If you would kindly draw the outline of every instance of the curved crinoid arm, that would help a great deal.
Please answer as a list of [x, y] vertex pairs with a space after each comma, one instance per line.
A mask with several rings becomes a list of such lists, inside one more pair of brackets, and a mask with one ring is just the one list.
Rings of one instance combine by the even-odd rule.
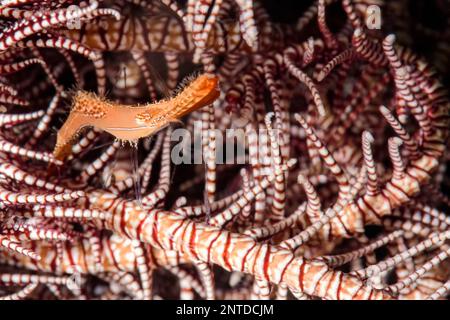
[[73, 240], [74, 236], [69, 232], [64, 231], [66, 230], [59, 230], [57, 226], [49, 225], [48, 221], [41, 218], [32, 218], [30, 219], [17, 219], [3, 227], [2, 233], [8, 236], [10, 241], [19, 242], [24, 242], [44, 240], [49, 241], [64, 241]]
[[[427, 89], [423, 89], [422, 93], [430, 100], [430, 107], [428, 111], [423, 110], [415, 99], [411, 96], [411, 111], [414, 115], [420, 128], [419, 130], [422, 134], [422, 140], [417, 151], [418, 140], [413, 143], [404, 142], [409, 149], [414, 151], [414, 157], [409, 157], [409, 162], [400, 159], [397, 152], [392, 144], [390, 154], [393, 162], [394, 174], [375, 195], [369, 192], [346, 205], [340, 215], [341, 220], [333, 219], [334, 225], [332, 229], [336, 230], [342, 220], [346, 226], [349, 234], [354, 233], [358, 228], [358, 223], [362, 221], [366, 224], [373, 223], [379, 223], [383, 216], [390, 215], [397, 208], [411, 200], [429, 181], [432, 173], [439, 165], [439, 159], [446, 147], [446, 141], [449, 132], [448, 128], [449, 120], [448, 114], [450, 106], [446, 101], [441, 102], [427, 93]], [[403, 141], [408, 141], [410, 137], [399, 124], [388, 117], [388, 123], [393, 126], [396, 132]], [[440, 87], [439, 81], [431, 77], [427, 77], [430, 83], [430, 87], [435, 86]], [[385, 116], [390, 114], [383, 107], [381, 111]], [[404, 89], [396, 84], [397, 91]]]
[[[22, 255], [15, 256], [15, 264], [33, 270], [52, 273], [60, 270], [65, 273], [72, 273], [71, 268], [77, 265], [77, 270], [82, 273], [87, 273], [98, 274], [104, 272], [134, 271], [137, 257], [133, 259], [129, 259], [129, 254], [133, 247], [133, 241], [122, 237], [115, 234], [111, 235], [103, 235], [98, 239], [102, 248], [106, 248], [108, 250], [100, 250], [99, 265], [95, 266], [94, 260], [96, 256], [92, 253], [96, 248], [88, 241], [91, 234], [87, 233], [82, 233], [79, 238], [75, 239], [69, 243], [62, 243], [61, 252], [59, 252], [52, 243], [43, 241], [33, 241], [33, 248], [37, 255], [44, 257], [53, 258], [61, 253], [60, 259], [56, 259], [54, 264], [49, 264], [42, 260], [33, 260], [33, 257]], [[167, 250], [162, 250], [156, 247], [150, 246], [145, 244], [148, 255], [152, 257], [152, 264], [162, 267], [170, 267], [175, 266], [190, 262], [186, 255], [178, 252]], [[0, 257], [5, 259], [8, 263], [14, 260], [4, 251], [0, 251]], [[111, 252], [109, 248], [115, 248]]]
[[236, 3], [239, 7], [241, 13], [239, 17], [240, 19], [240, 26], [243, 39], [255, 52], [258, 48], [259, 32], [255, 18], [255, 14], [254, 3], [253, 1], [237, 0]]
[[69, 277], [65, 276], [36, 275], [31, 274], [13, 273], [3, 273], [0, 277], [0, 284], [8, 286], [25, 286], [24, 288], [12, 294], [6, 296], [0, 297], [0, 300], [14, 300], [23, 299], [30, 295], [38, 285], [54, 286], [57, 285], [70, 285], [72, 281]]
[[[356, 277], [332, 270], [323, 262], [315, 260], [307, 260], [277, 246], [257, 242], [251, 237], [209, 226], [163, 210], [150, 210], [145, 212], [131, 201], [123, 201], [110, 194], [98, 192], [93, 196], [93, 205], [101, 209], [111, 206], [115, 208], [111, 215], [107, 218], [106, 225], [115, 232], [113, 236], [104, 236], [100, 239], [103, 248], [114, 248], [100, 251], [100, 265], [96, 266], [93, 246], [86, 240], [62, 245], [61, 259], [56, 259], [54, 265], [41, 261], [32, 262], [28, 257], [19, 256], [14, 261], [16, 265], [44, 272], [54, 272], [58, 270], [65, 273], [73, 273], [73, 265], [77, 266], [77, 272], [94, 274], [101, 272], [135, 271], [137, 257], [130, 259], [132, 239], [137, 239], [152, 246], [147, 247], [156, 266], [174, 266], [191, 261], [199, 261], [205, 263], [214, 263], [226, 269], [252, 274], [261, 281], [284, 285], [295, 291], [300, 291], [309, 295], [333, 299], [390, 299], [389, 295], [364, 284]], [[51, 259], [59, 254], [52, 244], [41, 242], [35, 242], [33, 247], [36, 253]], [[13, 262], [5, 255], [6, 260]], [[239, 252], [247, 253], [241, 256]], [[0, 251], [0, 256], [5, 254]]]
[[382, 48], [380, 44], [368, 38], [362, 28], [358, 28], [353, 32], [352, 43], [353, 47], [357, 54], [359, 56], [363, 59], [376, 66], [386, 66], [388, 62], [385, 55], [383, 53]]
[[38, 286], [40, 284], [36, 283], [33, 283], [26, 286], [22, 289], [12, 294], [0, 297], [0, 300], [22, 300], [29, 296]]
[[41, 118], [44, 114], [45, 113], [42, 110], [36, 111], [30, 113], [20, 114], [0, 114], [0, 127], [2, 127], [6, 125], [16, 125], [24, 122], [33, 120]]
[[276, 284], [281, 283], [310, 295], [332, 299], [390, 299], [389, 295], [366, 285], [355, 277], [329, 269], [325, 263], [315, 260], [308, 260], [301, 257], [295, 257], [293, 253], [278, 246], [257, 242], [251, 237], [236, 233], [229, 232], [220, 228], [206, 225], [170, 212], [156, 209], [146, 210], [146, 214], [142, 214], [142, 209], [129, 201], [118, 201], [113, 195], [97, 192], [92, 199], [92, 205], [102, 209], [108, 207], [114, 207], [113, 214], [106, 225], [116, 233], [132, 239], [139, 239], [157, 248], [183, 253], [190, 260], [216, 264], [226, 269], [252, 274], [256, 278]]
[[33, 59], [29, 59], [22, 61], [6, 64], [4, 64], [0, 65], [0, 74], [6, 74], [10, 73], [17, 72], [33, 64], [42, 64], [44, 63], [41, 59], [31, 58]]
[[29, 19], [24, 19], [17, 22], [14, 25], [3, 32], [0, 37], [0, 50], [5, 50], [21, 40], [29, 36], [50, 28], [54, 26], [58, 26], [68, 22], [69, 20], [80, 18], [94, 11], [98, 6], [98, 2], [95, 1], [87, 7], [76, 10], [70, 9], [62, 10], [40, 15], [36, 17], [33, 16]]
[[1, 92], [0, 90], [0, 103], [3, 104], [13, 104], [21, 106], [29, 106], [29, 102], [20, 98], [13, 94], [7, 91], [6, 91]]
[[28, 38], [21, 41], [16, 44], [15, 47], [24, 48], [50, 48], [70, 51], [81, 55], [93, 61], [95, 61], [100, 58], [100, 53], [91, 49], [88, 47], [75, 40], [61, 36], [50, 34], [44, 34], [37, 38]]
[[10, 142], [5, 140], [0, 137], [0, 151], [11, 154], [21, 156], [26, 158], [38, 160], [56, 164], [60, 164], [60, 161], [54, 158], [51, 154], [44, 152], [39, 152], [23, 148], [20, 147]]
[[43, 204], [61, 202], [77, 199], [84, 196], [84, 192], [80, 191], [65, 192], [53, 194], [20, 193], [13, 192], [0, 187], [0, 200], [5, 203], [10, 205], [31, 204]]
[[2, 0], [0, 6], [1, 8], [5, 8], [14, 6], [26, 4], [30, 4], [38, 1], [36, 0]]
[[18, 183], [22, 183], [26, 185], [51, 191], [62, 192], [73, 192], [71, 190], [64, 188], [44, 179], [38, 177], [7, 161], [2, 161], [0, 164], [0, 175], [16, 180]]
[[22, 247], [19, 242], [12, 241], [9, 237], [1, 235], [0, 236], [0, 247], [2, 247], [7, 248], [7, 249], [18, 253], [28, 257], [34, 260], [40, 260], [42, 256], [40, 256], [30, 249]]
[[426, 299], [428, 300], [437, 300], [441, 298], [447, 294], [450, 290], [450, 280], [446, 282], [440, 287], [432, 294]]
[[169, 100], [142, 106], [128, 106], [110, 102], [98, 97], [91, 93], [80, 91], [75, 94], [72, 109], [67, 120], [58, 132], [56, 145], [54, 151], [55, 158], [63, 160], [70, 152], [71, 144], [76, 134], [84, 127], [91, 126], [107, 131], [120, 140], [133, 142], [139, 139], [153, 134], [170, 123], [179, 119], [190, 112], [211, 104], [217, 99], [220, 93], [218, 89], [218, 78], [210, 75], [200, 75], [187, 86], [176, 96]]
[[[227, 209], [223, 211], [211, 218], [208, 222], [210, 225], [217, 226], [224, 226], [228, 222], [235, 216], [239, 214], [243, 208], [259, 194], [265, 189], [275, 180], [276, 176], [275, 174], [268, 176], [264, 177], [260, 182], [255, 184], [248, 192], [247, 194], [244, 194], [240, 197], [231, 205]], [[287, 164], [283, 165], [280, 164], [280, 170], [281, 172], [285, 171], [290, 168], [296, 163], [295, 159], [291, 159]]]

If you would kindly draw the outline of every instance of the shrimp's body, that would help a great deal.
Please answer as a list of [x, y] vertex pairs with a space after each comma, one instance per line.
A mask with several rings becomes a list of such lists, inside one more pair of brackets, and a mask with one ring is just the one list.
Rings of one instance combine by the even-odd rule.
[[80, 91], [75, 94], [73, 106], [68, 118], [58, 132], [54, 155], [56, 159], [63, 160], [70, 152], [71, 143], [78, 132], [84, 127], [91, 126], [101, 129], [111, 134], [120, 140], [134, 142], [141, 138], [151, 135], [171, 122], [177, 121], [186, 114], [213, 103], [220, 95], [217, 77], [209, 75], [200, 75], [186, 87], [174, 98], [156, 103], [139, 106], [130, 106], [114, 103], [100, 98], [91, 93]]

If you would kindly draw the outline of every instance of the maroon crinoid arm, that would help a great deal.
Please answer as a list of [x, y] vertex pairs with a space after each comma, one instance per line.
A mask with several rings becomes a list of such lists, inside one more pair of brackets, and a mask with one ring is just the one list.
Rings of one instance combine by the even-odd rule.
[[14, 94], [8, 91], [2, 91], [4, 92], [0, 92], [0, 103], [5, 104], [12, 104], [22, 106], [29, 106], [29, 102], [20, 98], [19, 98]]
[[[293, 254], [286, 250], [273, 246], [257, 243], [249, 237], [231, 233], [212, 227], [197, 223], [170, 213], [157, 210], [152, 210], [140, 224], [142, 228], [136, 231], [144, 233], [137, 235], [134, 230], [129, 230], [127, 226], [119, 226], [126, 237], [138, 238], [145, 242], [149, 242], [153, 247], [162, 249], [161, 253], [165, 251], [181, 252], [186, 258], [177, 257], [171, 258], [165, 254], [154, 254], [159, 265], [182, 262], [180, 259], [197, 260], [218, 263], [228, 269], [252, 273], [264, 280], [276, 283], [282, 282], [293, 288], [301, 288], [302, 292], [317, 296], [322, 295], [331, 299], [365, 298], [370, 297], [374, 299], [381, 298], [388, 298], [388, 296], [364, 285], [355, 278], [331, 270], [323, 263], [316, 261], [308, 261], [301, 258], [295, 258]], [[102, 271], [113, 271], [116, 266], [120, 266], [120, 270], [134, 269], [134, 262], [125, 257], [129, 249], [122, 240], [113, 244], [104, 243], [104, 245], [112, 245], [114, 249], [111, 253], [102, 257]], [[35, 251], [44, 254], [50, 260], [54, 254], [49, 246], [35, 246]], [[136, 207], [132, 210], [128, 210], [127, 223], [133, 223], [135, 217], [142, 216], [140, 209]], [[170, 239], [164, 240], [162, 229], [167, 230], [179, 230]], [[248, 252], [243, 260], [234, 258], [234, 250], [244, 250]], [[83, 255], [75, 254], [79, 259], [93, 259], [86, 245]], [[98, 202], [110, 205], [109, 194], [99, 195]], [[59, 267], [68, 272], [71, 265], [70, 261], [61, 260]], [[271, 262], [267, 269], [259, 267], [259, 259], [266, 259]], [[322, 286], [340, 288], [341, 284], [347, 291], [322, 290]], [[39, 267], [42, 271], [47, 270], [50, 264], [38, 262], [33, 268]], [[191, 238], [187, 243], [193, 244], [203, 238], [201, 246], [183, 245], [186, 241], [185, 236]], [[323, 273], [322, 281], [317, 283], [314, 276], [316, 272]], [[116, 224], [117, 216], [111, 216], [107, 224]], [[87, 261], [78, 265], [94, 267], [94, 263]], [[65, 249], [75, 251], [80, 249], [74, 245]], [[116, 206], [120, 210], [125, 205], [131, 205], [123, 203]], [[328, 286], [330, 281], [336, 281], [335, 285]], [[189, 232], [182, 232], [186, 227]], [[85, 273], [89, 270], [80, 269]], [[25, 259], [22, 264], [27, 264]], [[267, 259], [267, 255], [272, 258]], [[114, 252], [113, 256], [109, 255]]]
[[[274, 283], [285, 282], [289, 287], [298, 288], [310, 295], [328, 297], [333, 299], [362, 298], [370, 295], [374, 298], [388, 298], [385, 294], [366, 287], [354, 278], [338, 273], [327, 268], [325, 264], [294, 257], [292, 253], [279, 247], [265, 244], [259, 244], [249, 237], [231, 233], [214, 227], [206, 226], [167, 212], [156, 210], [150, 211], [143, 220], [138, 218], [141, 214], [138, 208], [124, 212], [123, 207], [127, 204], [123, 203], [116, 206], [118, 215], [125, 214], [126, 225], [139, 225], [138, 230], [131, 230], [125, 225], [118, 225], [119, 216], [113, 215], [110, 222], [111, 226], [122, 229], [123, 234], [129, 237], [138, 238], [162, 249], [181, 251], [191, 259], [199, 259], [203, 261], [217, 263], [229, 270], [234, 270], [244, 272], [249, 272], [267, 281]], [[334, 288], [340, 288], [339, 282], [344, 282], [348, 291], [344, 292], [329, 290], [322, 291], [321, 286], [329, 285], [329, 281], [337, 281], [336, 285], [328, 286]], [[98, 203], [108, 207], [112, 201], [99, 194]], [[316, 272], [323, 272], [323, 282], [318, 283], [313, 279]], [[239, 258], [233, 252], [247, 252], [244, 256]], [[269, 264], [260, 264], [259, 259], [270, 261]], [[172, 230], [171, 237], [167, 237], [165, 231]]]
[[[449, 98], [437, 73], [427, 59], [443, 70], [449, 33], [426, 32], [436, 42], [436, 51], [424, 59], [401, 44], [416, 44], [406, 30], [410, 23], [400, 2], [385, 1], [317, 0], [290, 21], [279, 22], [271, 1], [216, 0], [106, 1], [60, 0], [54, 1], [14, 0], [0, 2], [0, 289], [4, 299], [199, 299], [441, 299], [447, 297], [450, 278], [448, 196], [442, 187], [448, 185]], [[370, 22], [372, 9], [382, 10], [381, 31]], [[191, 83], [178, 81], [193, 73]], [[287, 6], [276, 4], [284, 15]]]
[[25, 157], [31, 159], [52, 163], [58, 164], [62, 163], [60, 161], [55, 159], [51, 153], [42, 152], [38, 152], [19, 147], [18, 146], [0, 138], [0, 150], [3, 152]]
[[0, 246], [16, 252], [20, 254], [31, 258], [32, 259], [40, 259], [42, 258], [31, 250], [23, 247], [19, 244], [9, 239], [9, 237], [5, 236], [0, 236]]
[[27, 37], [42, 31], [43, 30], [66, 23], [70, 20], [80, 18], [90, 13], [96, 9], [98, 5], [98, 2], [94, 1], [91, 5], [85, 8], [81, 8], [78, 10], [61, 10], [49, 13], [45, 13], [38, 15], [37, 19], [33, 19], [33, 17], [18, 22], [3, 32], [0, 37], [0, 50], [5, 50]]

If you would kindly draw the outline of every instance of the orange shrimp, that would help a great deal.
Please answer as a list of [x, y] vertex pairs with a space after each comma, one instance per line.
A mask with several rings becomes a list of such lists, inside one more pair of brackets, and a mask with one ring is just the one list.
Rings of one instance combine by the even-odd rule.
[[183, 89], [178, 95], [171, 99], [141, 106], [124, 105], [115, 103], [102, 99], [91, 93], [80, 91], [75, 94], [73, 106], [68, 118], [58, 132], [56, 145], [54, 149], [54, 155], [56, 159], [62, 160], [70, 154], [71, 144], [76, 134], [84, 127], [92, 126], [108, 132], [120, 140], [134, 143], [139, 139], [153, 134], [171, 122], [177, 121], [185, 115], [202, 107], [210, 105], [220, 96], [217, 76], [203, 74], [199, 76]]

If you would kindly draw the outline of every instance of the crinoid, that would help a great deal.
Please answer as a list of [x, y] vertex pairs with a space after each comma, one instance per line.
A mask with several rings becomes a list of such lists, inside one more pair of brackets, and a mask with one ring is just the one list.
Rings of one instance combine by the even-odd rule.
[[[60, 1], [0, 0], [0, 212], [0, 296], [9, 299], [447, 299], [449, 286], [450, 201], [444, 187], [449, 187], [448, 170], [449, 99], [432, 62], [444, 71], [449, 32], [434, 32], [424, 25], [420, 34], [430, 34], [442, 58], [420, 56], [404, 45], [415, 43], [408, 33], [407, 1], [339, 0], [294, 1], [298, 10], [289, 12], [275, 1], [209, 0], [145, 0]], [[200, 152], [200, 161], [175, 161], [178, 137], [183, 136], [183, 155]], [[182, 77], [196, 72], [200, 74], [170, 99], [164, 87], [173, 92]], [[128, 141], [139, 146], [130, 151], [115, 140]], [[183, 128], [174, 129], [173, 121], [184, 121]], [[377, 12], [383, 12], [381, 23], [377, 27]]]

